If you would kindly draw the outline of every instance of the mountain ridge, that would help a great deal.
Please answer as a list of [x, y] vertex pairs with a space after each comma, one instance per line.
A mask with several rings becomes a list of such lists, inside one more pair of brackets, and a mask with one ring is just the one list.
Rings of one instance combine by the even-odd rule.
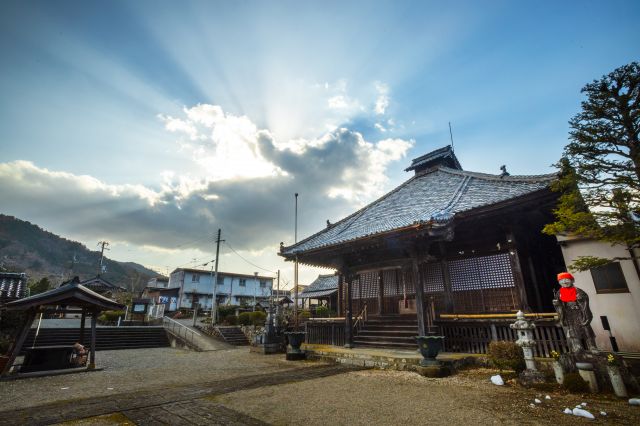
[[[0, 214], [0, 267], [18, 272], [26, 272], [30, 279], [36, 279], [47, 277], [55, 285], [76, 275], [82, 280], [94, 277], [98, 274], [100, 251], [92, 251], [79, 242], [68, 239], [48, 231], [33, 223], [8, 215]], [[104, 279], [133, 291], [139, 291], [143, 289], [149, 279], [162, 275], [134, 262], [121, 262], [110, 259], [105, 256], [103, 262], [107, 271], [100, 274]]]

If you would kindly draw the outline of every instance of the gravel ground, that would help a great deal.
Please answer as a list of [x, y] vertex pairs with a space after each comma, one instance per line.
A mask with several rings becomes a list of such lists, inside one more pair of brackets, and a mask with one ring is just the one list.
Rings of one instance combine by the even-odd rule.
[[96, 352], [96, 364], [105, 370], [56, 376], [42, 377], [0, 382], [0, 398], [3, 410], [29, 407], [45, 403], [99, 395], [108, 395], [141, 390], [205, 382], [262, 373], [304, 368], [309, 363], [294, 363], [285, 361], [283, 355], [262, 355], [250, 353], [247, 347], [242, 347], [211, 352], [197, 352], [179, 349], [167, 348], [102, 351]]
[[[271, 424], [340, 425], [448, 424], [565, 425], [583, 424], [588, 420], [563, 414], [564, 407], [574, 408], [578, 403], [587, 402], [586, 409], [596, 416], [597, 422], [603, 424], [640, 425], [640, 407], [629, 406], [626, 400], [619, 400], [611, 395], [571, 395], [551, 386], [545, 391], [523, 388], [508, 380], [506, 385], [501, 387], [490, 384], [489, 377], [497, 371], [486, 369], [462, 371], [454, 376], [441, 379], [425, 378], [411, 372], [375, 370], [356, 371], [322, 378], [268, 386], [207, 397], [217, 404]], [[175, 386], [226, 380], [271, 372], [282, 372], [319, 365], [313, 362], [286, 362], [282, 354], [267, 356], [250, 353], [246, 347], [210, 352], [197, 352], [166, 348], [97, 352], [97, 361], [105, 370], [97, 372], [0, 382], [0, 399], [3, 410], [31, 407], [49, 402], [64, 401], [90, 396], [104, 396], [143, 390], [169, 389]], [[111, 416], [100, 416], [77, 424], [119, 424], [120, 420]], [[541, 399], [541, 404], [534, 404], [534, 398]]]
[[[562, 413], [565, 407], [572, 408], [582, 402], [587, 402], [586, 409], [596, 416], [598, 423], [632, 425], [640, 425], [640, 407], [633, 407], [611, 396], [572, 395], [558, 391], [539, 391], [522, 388], [516, 385], [500, 387], [490, 384], [489, 378], [496, 371], [482, 369], [466, 371], [448, 378], [436, 379], [424, 378], [414, 373], [376, 370], [362, 371], [302, 382], [237, 392], [214, 397], [215, 401], [234, 410], [244, 413], [271, 424], [342, 425], [446, 424], [454, 425], [473, 424], [536, 425], [541, 424], [575, 425], [585, 423], [586, 419], [570, 416]], [[543, 403], [531, 405], [535, 398], [539, 398]], [[608, 416], [602, 416], [599, 411], [605, 411]], [[548, 393], [552, 399], [544, 399]]]

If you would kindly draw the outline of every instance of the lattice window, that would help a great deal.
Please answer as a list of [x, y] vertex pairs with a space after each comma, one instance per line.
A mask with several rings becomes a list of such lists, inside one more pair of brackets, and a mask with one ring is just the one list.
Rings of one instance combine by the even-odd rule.
[[481, 289], [515, 287], [514, 279], [508, 252], [494, 255], [453, 260], [448, 263], [451, 280], [452, 291], [478, 290]]
[[378, 272], [368, 272], [360, 274], [357, 287], [357, 293], [354, 290], [354, 298], [359, 298], [365, 299], [370, 298], [377, 298], [379, 291]]
[[402, 294], [401, 277], [400, 271], [396, 269], [392, 269], [383, 271], [384, 296], [396, 296]]
[[[360, 299], [361, 297], [361, 289], [360, 282], [358, 278], [354, 278], [351, 283], [350, 288], [352, 293], [351, 296], [352, 299]], [[345, 287], [346, 287], [348, 283], [346, 281], [345, 283]]]
[[440, 292], [444, 291], [444, 285], [441, 264], [439, 263], [429, 263], [424, 265], [423, 271], [424, 289], [424, 293], [431, 293]]

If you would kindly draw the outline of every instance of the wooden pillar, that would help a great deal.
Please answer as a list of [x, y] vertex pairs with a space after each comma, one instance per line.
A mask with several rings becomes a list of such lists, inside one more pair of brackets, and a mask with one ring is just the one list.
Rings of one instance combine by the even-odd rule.
[[534, 288], [534, 292], [536, 300], [537, 306], [536, 312], [541, 312], [543, 308], [543, 304], [538, 281], [536, 271], [532, 257], [530, 254], [527, 258], [528, 265], [531, 276], [532, 284]]
[[416, 301], [416, 311], [418, 323], [418, 336], [426, 336], [425, 319], [424, 292], [424, 287], [422, 279], [422, 274], [420, 274], [418, 257], [414, 255], [412, 258], [412, 276], [414, 284]]
[[336, 311], [338, 316], [342, 316], [343, 314], [344, 307], [343, 292], [343, 285], [344, 277], [341, 273], [339, 276], [338, 286], [337, 303], [337, 309]]
[[32, 323], [35, 318], [36, 314], [36, 310], [32, 308], [27, 311], [26, 318], [21, 330], [14, 344], [12, 349], [9, 354], [9, 358], [5, 366], [0, 375], [4, 376], [8, 375], [10, 370], [14, 363], [15, 359], [19, 354], [30, 329]]
[[448, 263], [444, 258], [441, 262], [441, 269], [443, 281], [444, 291], [444, 296], [445, 312], [449, 313], [453, 313], [455, 308], [452, 288], [451, 279], [448, 267]]
[[96, 326], [97, 314], [98, 312], [95, 308], [92, 312], [91, 323], [91, 338], [90, 357], [89, 362], [88, 369], [95, 369], [95, 362], [96, 340]]
[[354, 275], [349, 273], [345, 275], [346, 294], [345, 319], [345, 348], [353, 348], [353, 323], [352, 310], [353, 306], [352, 299], [353, 282]]
[[381, 269], [378, 273], [378, 314], [381, 315], [384, 313], [384, 283], [383, 281], [384, 273]]
[[86, 307], [82, 309], [81, 319], [80, 330], [79, 339], [79, 343], [83, 345], [85, 344], [84, 341], [85, 326], [86, 314]]
[[507, 240], [509, 247], [509, 253], [514, 275], [515, 284], [518, 291], [520, 301], [520, 305], [518, 308], [524, 312], [530, 312], [531, 310], [528, 302], [522, 269], [517, 249], [517, 245], [514, 233], [510, 230], [507, 234]]

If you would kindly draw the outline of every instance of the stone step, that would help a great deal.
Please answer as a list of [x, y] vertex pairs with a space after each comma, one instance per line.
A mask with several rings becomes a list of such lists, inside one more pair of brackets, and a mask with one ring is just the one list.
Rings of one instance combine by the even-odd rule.
[[369, 341], [357, 339], [354, 339], [354, 344], [358, 347], [367, 347], [390, 348], [406, 348], [417, 349], [417, 345], [415, 342], [411, 343], [397, 342], [373, 341]]
[[416, 341], [414, 337], [406, 336], [387, 336], [373, 335], [365, 336], [359, 335], [353, 339], [357, 339], [359, 341], [370, 341], [368, 342], [375, 341], [394, 342], [407, 343], [415, 343]]

